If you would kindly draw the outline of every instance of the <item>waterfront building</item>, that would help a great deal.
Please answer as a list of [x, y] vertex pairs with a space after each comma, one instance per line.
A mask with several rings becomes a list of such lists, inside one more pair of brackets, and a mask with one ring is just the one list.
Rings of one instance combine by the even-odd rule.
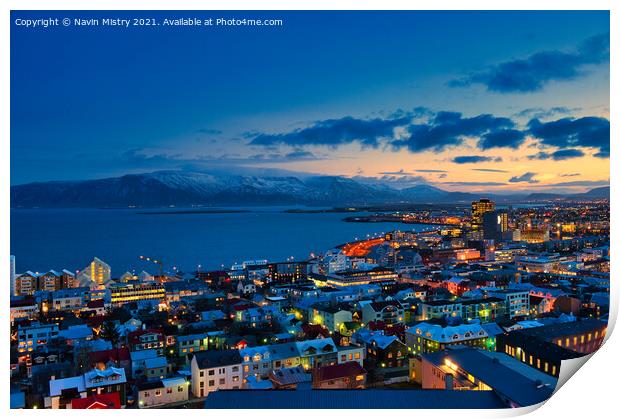
[[111, 269], [109, 265], [98, 258], [96, 256], [89, 265], [77, 274], [77, 280], [81, 286], [87, 286], [91, 288], [98, 288], [107, 285], [111, 279]]
[[110, 291], [111, 299], [111, 304], [114, 306], [121, 306], [128, 303], [136, 301], [153, 300], [159, 302], [164, 300], [166, 296], [166, 290], [163, 284], [158, 282], [150, 281], [148, 282], [137, 282], [117, 283], [111, 284], [107, 287]]

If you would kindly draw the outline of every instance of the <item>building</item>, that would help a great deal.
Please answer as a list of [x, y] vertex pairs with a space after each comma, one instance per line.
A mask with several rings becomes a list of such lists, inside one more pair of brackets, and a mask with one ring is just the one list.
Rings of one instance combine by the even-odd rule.
[[152, 281], [148, 282], [137, 282], [117, 283], [111, 284], [107, 287], [110, 291], [112, 306], [119, 306], [136, 301], [153, 300], [158, 302], [164, 300], [166, 296], [165, 288], [163, 284], [157, 282]]
[[499, 212], [495, 211], [485, 212], [482, 216], [482, 229], [483, 233], [482, 238], [485, 240], [489, 240], [500, 241], [502, 237], [502, 233], [507, 230], [502, 230], [504, 221], [502, 217]]
[[19, 296], [24, 295], [33, 295], [38, 288], [38, 275], [28, 270], [27, 272], [20, 274], [15, 277], [14, 284], [14, 289], [15, 295]]
[[51, 270], [42, 274], [38, 275], [38, 280], [37, 289], [43, 291], [54, 291], [62, 289], [63, 281], [62, 274], [53, 270]]
[[485, 213], [495, 211], [495, 203], [488, 199], [479, 199], [481, 200], [472, 202], [471, 207], [471, 227], [473, 231], [481, 231], [483, 228], [483, 217]]
[[402, 323], [404, 320], [404, 307], [399, 302], [394, 300], [394, 301], [373, 302], [363, 305], [362, 310], [362, 321], [366, 324], [373, 322], [382, 322], [389, 324]]
[[150, 382], [146, 382], [137, 384], [137, 399], [139, 408], [158, 407], [170, 404], [177, 404], [188, 401], [189, 397], [189, 383], [184, 377], [173, 377]]
[[242, 388], [242, 358], [238, 350], [212, 350], [196, 352], [191, 360], [192, 394], [196, 397], [205, 397], [211, 392], [222, 389], [238, 389]]
[[443, 350], [450, 345], [463, 345], [482, 348], [490, 348], [492, 345], [487, 332], [480, 324], [476, 323], [453, 326], [443, 325], [423, 322], [409, 328], [405, 334], [405, 339], [407, 350], [415, 355], [427, 353], [431, 353]]
[[269, 375], [269, 379], [273, 384], [276, 389], [295, 389], [300, 386], [310, 385], [312, 378], [311, 374], [307, 373], [300, 365], [295, 367], [287, 368], [283, 368], [273, 371]]
[[424, 321], [432, 319], [440, 319], [446, 317], [453, 317], [460, 316], [463, 311], [462, 303], [458, 301], [448, 300], [437, 300], [433, 301], [423, 301], [419, 306], [420, 320]]
[[358, 362], [346, 362], [346, 363], [320, 367], [313, 372], [313, 388], [318, 389], [365, 389], [367, 372]]
[[279, 369], [296, 367], [301, 365], [301, 358], [297, 346], [294, 341], [280, 344], [269, 345], [254, 347], [248, 347], [238, 350], [243, 360], [243, 375], [244, 379], [252, 375], [261, 378], [267, 378], [271, 372]]
[[22, 327], [20, 326], [18, 330], [18, 352], [21, 356], [47, 347], [47, 345], [51, 343], [52, 339], [56, 338], [59, 333], [59, 329], [58, 324], [53, 323], [51, 324], [42, 324], [34, 322], [29, 326]]
[[100, 370], [96, 369], [89, 371], [82, 375], [59, 379], [53, 379], [49, 381], [49, 397], [45, 397], [45, 407], [54, 409], [65, 408], [67, 404], [71, 404], [73, 399], [87, 398], [96, 395], [114, 393], [118, 393], [121, 407], [126, 406], [126, 386], [127, 382], [124, 369], [111, 367], [104, 370]]
[[466, 390], [494, 391], [505, 405], [513, 408], [530, 406], [547, 400], [554, 392], [557, 380], [521, 363], [516, 362], [506, 355], [494, 353], [472, 348], [458, 348], [422, 355], [421, 380], [423, 389]]
[[374, 267], [374, 268], [363, 270], [354, 270], [340, 271], [326, 277], [326, 284], [330, 286], [337, 287], [355, 286], [364, 285], [372, 283], [395, 281], [399, 279], [399, 275], [393, 270], [395, 269], [380, 267]]
[[332, 338], [320, 338], [318, 339], [295, 342], [300, 358], [300, 364], [307, 370], [318, 367], [337, 363], [337, 348]]
[[354, 335], [356, 343], [360, 344], [363, 343], [366, 347], [366, 358], [365, 365], [368, 369], [383, 368], [398, 368], [407, 366], [407, 347], [395, 336], [387, 336], [380, 332], [369, 332], [368, 330], [360, 331]]
[[137, 330], [128, 334], [127, 341], [131, 352], [151, 349], [155, 349], [158, 355], [163, 355], [165, 339], [162, 331], [158, 329], [148, 329], [144, 330]]
[[529, 302], [529, 291], [525, 290], [512, 290], [509, 289], [505, 290], [500, 290], [492, 291], [488, 293], [489, 296], [504, 300], [506, 308], [506, 312], [509, 318], [512, 319], [516, 317], [521, 317], [528, 316], [530, 311]]
[[76, 280], [79, 282], [80, 286], [86, 286], [92, 288], [98, 288], [108, 284], [111, 278], [111, 267], [96, 256], [91, 263], [81, 271], [78, 272]]
[[475, 299], [464, 299], [460, 300], [462, 309], [461, 316], [465, 321], [480, 320], [481, 323], [494, 322], [507, 316], [506, 306], [506, 302], [504, 299], [493, 297], [487, 297], [489, 298]]
[[67, 408], [76, 409], [121, 409], [119, 392], [96, 394], [88, 397], [76, 399], [71, 400], [71, 404], [66, 406]]

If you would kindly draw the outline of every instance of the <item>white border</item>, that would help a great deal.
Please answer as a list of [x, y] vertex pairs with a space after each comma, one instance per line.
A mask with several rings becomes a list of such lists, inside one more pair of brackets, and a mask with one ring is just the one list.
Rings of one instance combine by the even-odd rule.
[[[4, 307], [8, 307], [9, 237], [9, 193], [10, 83], [9, 71], [10, 51], [10, 10], [235, 10], [483, 10], [611, 10], [611, 85], [610, 105], [618, 95], [618, 86], [613, 75], [618, 68], [617, 40], [620, 40], [619, 9], [618, 2], [601, 0], [578, 1], [574, 0], [554, 1], [543, 0], [501, 1], [473, 0], [435, 0], [417, 1], [395, 0], [372, 1], [364, 0], [266, 0], [259, 2], [247, 0], [196, 1], [188, 0], [106, 0], [57, 0], [53, 2], [42, 0], [3, 0], [0, 5], [2, 15], [0, 35], [0, 79], [2, 95], [0, 105], [0, 178], [4, 179], [0, 184], [1, 217], [0, 222], [0, 272], [5, 282], [5, 292], [1, 293]], [[577, 378], [567, 382], [541, 409], [531, 408], [510, 411], [472, 410], [455, 411], [451, 410], [381, 411], [373, 410], [359, 411], [290, 411], [282, 410], [270, 411], [228, 410], [214, 414], [235, 415], [249, 415], [260, 418], [291, 417], [307, 417], [311, 415], [373, 417], [378, 414], [427, 416], [435, 418], [512, 416], [536, 410], [533, 417], [546, 418], [587, 417], [591, 418], [606, 417], [615, 410], [615, 403], [617, 396], [617, 379], [620, 367], [615, 355], [619, 349], [618, 337], [608, 333], [608, 340], [601, 350], [588, 361], [588, 367], [576, 372]], [[616, 256], [616, 248], [612, 247], [612, 309], [609, 332], [613, 328], [617, 316], [618, 304]], [[26, 411], [11, 411], [10, 415], [39, 417], [43, 415], [70, 416], [79, 415], [79, 411]], [[131, 415], [163, 416], [169, 414], [167, 410], [132, 410]], [[614, 165], [617, 147], [612, 140], [611, 149], [611, 178], [615, 179], [620, 169]], [[1, 380], [3, 406], [8, 410], [9, 380]], [[202, 410], [184, 410], [184, 416], [202, 416], [210, 413]], [[612, 220], [618, 219], [616, 207], [616, 194], [612, 188]], [[6, 316], [1, 326], [5, 336], [9, 334]], [[8, 353], [5, 349], [2, 354], [4, 366], [9, 363]], [[617, 243], [618, 229], [614, 228], [612, 232], [612, 242]], [[611, 125], [611, 138], [617, 138], [615, 124]], [[610, 116], [615, 122], [617, 114], [611, 106]]]

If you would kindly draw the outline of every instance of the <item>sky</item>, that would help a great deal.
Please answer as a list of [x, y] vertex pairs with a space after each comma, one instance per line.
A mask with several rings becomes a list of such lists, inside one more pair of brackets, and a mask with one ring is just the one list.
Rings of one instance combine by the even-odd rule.
[[[518, 190], [580, 192], [609, 183], [609, 13], [600, 11], [454, 12], [105, 12], [12, 12], [11, 47], [11, 184], [56, 180], [92, 179], [163, 170], [213, 171], [249, 174], [340, 175], [401, 188], [424, 182], [447, 190], [509, 192]], [[26, 28], [15, 24], [17, 18], [134, 18], [220, 17], [282, 19], [283, 26], [241, 27], [70, 27]]]

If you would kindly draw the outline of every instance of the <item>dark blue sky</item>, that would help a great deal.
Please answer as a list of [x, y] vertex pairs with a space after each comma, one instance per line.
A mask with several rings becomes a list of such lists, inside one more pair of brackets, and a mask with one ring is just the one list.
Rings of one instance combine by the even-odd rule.
[[[514, 116], [528, 108], [548, 112], [548, 119], [589, 117], [608, 118], [609, 66], [606, 59], [590, 49], [588, 41], [599, 34], [608, 39], [609, 15], [605, 12], [198, 12], [12, 12], [12, 19], [48, 17], [153, 17], [159, 19], [184, 17], [235, 17], [284, 19], [283, 27], [141, 27], [125, 29], [110, 27], [28, 29], [11, 25], [11, 184], [57, 179], [84, 179], [163, 169], [263, 166], [305, 172], [376, 176], [384, 171], [432, 166], [440, 151], [453, 151], [443, 158], [450, 160], [457, 154], [481, 154], [462, 140], [432, 154], [418, 154], [411, 146], [384, 145], [360, 150], [356, 131], [339, 147], [293, 142], [280, 138], [266, 145], [251, 141], [258, 135], [286, 134], [307, 128], [319, 121], [334, 120], [348, 116], [361, 120], [389, 118], [396, 111], [423, 107], [431, 112], [456, 111], [469, 118], [483, 113], [512, 118], [522, 132], [531, 116]], [[591, 146], [585, 158], [604, 151], [598, 143], [567, 143], [553, 147]], [[525, 64], [527, 73], [506, 84], [501, 71], [519, 72]], [[582, 179], [592, 181], [602, 179], [596, 170]], [[383, 166], [377, 165], [377, 152], [386, 158]], [[521, 171], [528, 171], [525, 151]], [[555, 65], [569, 72], [546, 70]], [[550, 109], [564, 109], [552, 118]], [[553, 172], [559, 178], [562, 167]]]

